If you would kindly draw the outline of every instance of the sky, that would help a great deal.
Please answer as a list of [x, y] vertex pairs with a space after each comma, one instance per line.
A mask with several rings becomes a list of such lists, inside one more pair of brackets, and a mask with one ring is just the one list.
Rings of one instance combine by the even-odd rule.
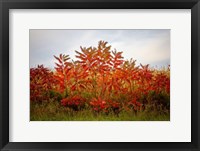
[[53, 55], [57, 56], [62, 53], [63, 54], [69, 55], [71, 59], [76, 60], [75, 55], [76, 55], [75, 50], [80, 51], [80, 46], [85, 47], [91, 47], [89, 46], [97, 47], [99, 40], [107, 41], [108, 45], [112, 45], [111, 50], [123, 51], [122, 55], [125, 60], [132, 58], [135, 60], [137, 65], [142, 64], [150, 64], [151, 67], [159, 68], [164, 67], [170, 65], [170, 29], [150, 29], [118, 30], [42, 30], [32, 29], [29, 33], [29, 46], [30, 68], [35, 67], [42, 64], [46, 67], [53, 69], [56, 61]]

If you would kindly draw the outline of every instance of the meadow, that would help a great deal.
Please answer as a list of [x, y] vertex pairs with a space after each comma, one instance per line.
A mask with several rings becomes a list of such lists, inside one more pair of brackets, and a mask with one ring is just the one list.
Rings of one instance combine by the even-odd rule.
[[104, 41], [99, 41], [97, 47], [80, 47], [80, 51], [76, 51], [76, 60], [71, 60], [69, 56], [65, 54], [61, 54], [58, 56], [54, 56], [56, 62], [54, 70], [44, 67], [44, 65], [39, 65], [34, 68], [30, 68], [30, 120], [33, 121], [170, 121], [170, 66], [159, 68], [151, 68], [149, 64], [145, 65], [136, 65], [136, 60], [132, 59], [128, 60], [124, 60], [123, 53], [116, 50], [112, 50], [110, 45]]

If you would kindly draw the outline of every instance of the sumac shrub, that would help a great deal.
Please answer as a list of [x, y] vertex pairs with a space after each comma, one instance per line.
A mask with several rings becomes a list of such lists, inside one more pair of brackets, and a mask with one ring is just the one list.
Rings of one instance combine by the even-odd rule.
[[43, 101], [47, 101], [51, 98], [50, 94], [50, 90], [54, 89], [56, 82], [54, 78], [53, 72], [46, 68], [42, 65], [39, 65], [35, 68], [31, 68], [30, 71], [30, 100], [32, 101], [36, 101], [38, 102]]

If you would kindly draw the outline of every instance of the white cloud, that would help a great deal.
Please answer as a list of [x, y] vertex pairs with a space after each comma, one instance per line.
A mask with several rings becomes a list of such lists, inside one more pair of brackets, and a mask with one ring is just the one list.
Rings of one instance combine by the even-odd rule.
[[30, 30], [30, 66], [32, 67], [38, 64], [44, 64], [45, 66], [53, 68], [55, 59], [54, 60], [53, 55], [59, 55], [60, 53], [67, 54], [73, 59], [75, 59], [75, 50], [80, 50], [80, 46], [86, 47], [93, 46], [97, 46], [99, 40], [103, 40], [108, 41], [112, 48], [116, 48], [119, 51], [123, 51], [123, 55], [126, 60], [132, 58], [136, 60], [139, 65], [139, 63], [146, 64], [151, 64], [161, 66], [166, 65], [170, 63], [170, 30]]

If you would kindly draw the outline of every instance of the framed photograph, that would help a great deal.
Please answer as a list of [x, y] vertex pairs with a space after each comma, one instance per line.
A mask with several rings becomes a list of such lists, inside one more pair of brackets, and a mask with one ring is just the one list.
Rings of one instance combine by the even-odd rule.
[[144, 1], [130, 0], [124, 1], [120, 0], [76, 1], [64, 0], [60, 1], [50, 0], [6, 0], [0, 0], [0, 31], [1, 35], [0, 44], [0, 77], [1, 135], [1, 150], [127, 150], [152, 150], [156, 149], [163, 150], [200, 150], [199, 110], [200, 106], [198, 93], [199, 81], [199, 24], [199, 10], [200, 4], [198, 0], [192, 1], [188, 0], [172, 1], [168, 0], [158, 1], [154, 0]]

